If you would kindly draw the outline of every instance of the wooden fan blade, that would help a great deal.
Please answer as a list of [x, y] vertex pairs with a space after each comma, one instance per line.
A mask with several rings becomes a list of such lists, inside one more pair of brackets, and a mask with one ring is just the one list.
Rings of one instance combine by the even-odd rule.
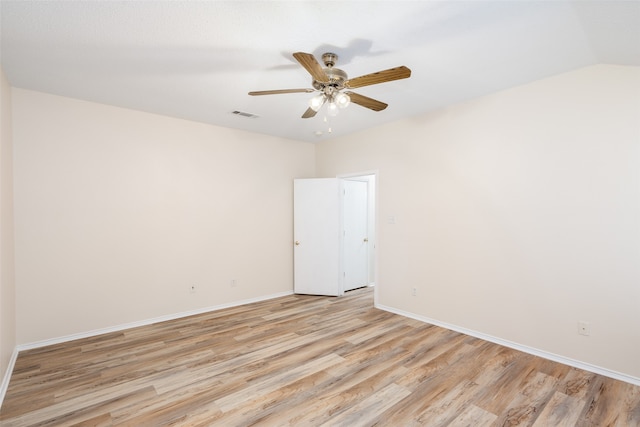
[[315, 91], [314, 89], [308, 88], [306, 89], [289, 89], [275, 90], [257, 91], [253, 91], [248, 93], [248, 94], [253, 96], [262, 95], [281, 94], [294, 93], [310, 93]]
[[377, 100], [349, 91], [343, 92], [350, 97], [351, 102], [355, 103], [366, 108], [368, 108], [374, 111], [380, 111], [385, 109], [389, 105]]
[[348, 88], [355, 88], [397, 80], [408, 78], [411, 74], [411, 70], [405, 66], [401, 66], [365, 75], [345, 81], [344, 86]]
[[314, 117], [317, 113], [318, 112], [309, 107], [301, 117], [304, 118], [309, 118]]
[[292, 55], [306, 70], [310, 73], [314, 80], [324, 83], [328, 83], [329, 79], [322, 67], [318, 62], [315, 57], [311, 54], [302, 52], [297, 52]]
[[315, 116], [321, 107], [325, 104], [326, 100], [326, 97], [323, 97], [322, 102], [322, 104], [315, 110], [310, 107], [308, 108], [302, 116], [302, 118], [310, 118]]

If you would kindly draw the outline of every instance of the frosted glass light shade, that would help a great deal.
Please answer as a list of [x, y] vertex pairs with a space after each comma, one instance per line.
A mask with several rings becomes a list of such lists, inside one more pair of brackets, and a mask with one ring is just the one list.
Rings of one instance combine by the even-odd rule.
[[310, 99], [309, 103], [309, 107], [313, 110], [317, 112], [323, 104], [324, 102], [324, 95], [322, 94], [314, 97]]
[[342, 109], [347, 107], [350, 103], [350, 98], [349, 96], [345, 94], [340, 92], [335, 97], [335, 103], [336, 103], [338, 107]]
[[327, 112], [329, 116], [333, 116], [332, 117], [337, 115], [339, 111], [339, 109], [336, 103], [334, 102], [330, 102], [327, 108]]

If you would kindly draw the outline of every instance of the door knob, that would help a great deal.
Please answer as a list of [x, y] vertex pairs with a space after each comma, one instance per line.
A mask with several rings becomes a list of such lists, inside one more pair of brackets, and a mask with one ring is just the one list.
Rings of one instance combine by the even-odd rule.
[[368, 238], [365, 237], [364, 240], [364, 242], [368, 242]]
[[299, 246], [300, 244], [300, 242], [296, 240], [295, 243], [296, 246]]

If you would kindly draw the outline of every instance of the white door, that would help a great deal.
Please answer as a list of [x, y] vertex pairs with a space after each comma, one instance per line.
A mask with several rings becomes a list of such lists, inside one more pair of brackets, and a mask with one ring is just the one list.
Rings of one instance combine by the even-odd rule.
[[335, 178], [325, 179], [304, 179], [294, 180], [294, 293], [338, 296], [343, 294], [340, 276], [340, 215], [339, 180]]
[[343, 184], [343, 267], [344, 292], [368, 285], [368, 221], [368, 183], [363, 181], [345, 180]]

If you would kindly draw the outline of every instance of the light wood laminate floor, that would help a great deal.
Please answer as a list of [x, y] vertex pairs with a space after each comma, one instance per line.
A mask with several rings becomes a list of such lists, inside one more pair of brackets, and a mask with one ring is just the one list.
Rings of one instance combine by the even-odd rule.
[[372, 288], [365, 288], [339, 298], [294, 295], [28, 351], [20, 352], [0, 414], [0, 426], [116, 426], [245, 426], [249, 425], [342, 426], [568, 426], [640, 426], [640, 387], [583, 371], [481, 340], [373, 308]]

